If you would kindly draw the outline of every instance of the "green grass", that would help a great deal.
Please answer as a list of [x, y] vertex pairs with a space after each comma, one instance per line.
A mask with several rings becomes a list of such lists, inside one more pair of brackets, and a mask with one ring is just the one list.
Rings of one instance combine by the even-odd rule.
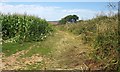
[[9, 56], [16, 53], [17, 52], [21, 51], [22, 50], [28, 50], [29, 48], [29, 50], [26, 54], [21, 56], [22, 57], [29, 57], [33, 55], [34, 54], [38, 54], [47, 56], [51, 53], [53, 48], [55, 47], [54, 44], [58, 41], [60, 40], [61, 36], [62, 35], [57, 34], [59, 35], [53, 34], [55, 35], [52, 35], [47, 38], [45, 39], [47, 40], [36, 42], [25, 42], [21, 44], [19, 43], [3, 43], [2, 47], [3, 45], [2, 52], [6, 55], [4, 56]]
[[52, 48], [51, 47], [46, 45], [42, 42], [39, 42], [35, 44], [36, 45], [31, 48], [33, 49], [30, 49], [28, 53], [27, 53], [22, 57], [29, 57], [33, 55], [34, 54], [46, 55], [46, 56], [51, 52]]
[[52, 55], [50, 54], [54, 51], [55, 43], [61, 39], [61, 35], [57, 34], [59, 35], [54, 34], [56, 33], [56, 31], [53, 35], [49, 36], [46, 40], [39, 42], [34, 43], [34, 45], [30, 51], [29, 49], [29, 52], [22, 57], [29, 57], [33, 55], [34, 54], [38, 54], [47, 56]]
[[[63, 60], [61, 59], [65, 60], [60, 62], [62, 68], [62, 63], [64, 67], [65, 64], [68, 64], [68, 67], [70, 63], [73, 64], [72, 62], [78, 61], [78, 62], [83, 60], [81, 58], [81, 60], [76, 57], [76, 55], [81, 54], [80, 52], [84, 51], [88, 53], [89, 52], [90, 52], [90, 48], [93, 48], [95, 50], [90, 58], [92, 57], [93, 61], [95, 59], [94, 56], [97, 56], [96, 61], [99, 61], [100, 58], [101, 63], [104, 62], [104, 65], [110, 64], [112, 66], [108, 66], [108, 70], [110, 68], [116, 68], [116, 64], [115, 67], [113, 62], [112, 64], [112, 61], [117, 60], [116, 54], [117, 55], [116, 51], [117, 47], [117, 38], [116, 34], [117, 30], [117, 22], [116, 17], [102, 18], [99, 17], [91, 20], [79, 22], [77, 24], [59, 25], [55, 27], [56, 29], [56, 30], [52, 35], [47, 37], [45, 40], [36, 42], [24, 42], [23, 44], [15, 43], [3, 43], [3, 49], [2, 49], [6, 56], [9, 56], [19, 51], [24, 50], [29, 50], [27, 53], [19, 57], [22, 57], [20, 58], [30, 57], [35, 54], [41, 54], [39, 55], [44, 56], [48, 58], [50, 58], [53, 54], [53, 58], [56, 58], [56, 62], [59, 59]], [[41, 69], [42, 67], [42, 65], [40, 65], [44, 62], [39, 62], [41, 63], [29, 65], [28, 64], [27, 69], [33, 69], [31, 70], [37, 69]], [[89, 45], [90, 47], [88, 50], [87, 48], [88, 46], [86, 47], [85, 45]], [[72, 55], [72, 59], [75, 59], [71, 61], [70, 62], [71, 57]], [[60, 54], [59, 51], [61, 51], [61, 55], [58, 54]], [[81, 41], [85, 43], [80, 43]], [[98, 29], [99, 31], [99, 32], [97, 31]], [[108, 55], [106, 54], [109, 53]], [[28, 48], [32, 48], [30, 49]], [[64, 51], [65, 49], [65, 53]], [[110, 21], [112, 22], [109, 22]], [[57, 52], [54, 52], [55, 51]], [[100, 57], [101, 56], [103, 57]]]
[[45, 42], [36, 42], [28, 43], [30, 42], [26, 42], [22, 44], [16, 43], [3, 43], [3, 45], [2, 52], [5, 53], [5, 56], [9, 56], [16, 53], [17, 52], [21, 51], [22, 50], [26, 50], [30, 48], [31, 46], [31, 48], [27, 54], [24, 55], [27, 56], [32, 56], [34, 54], [38, 53], [43, 55], [47, 55], [51, 50], [50, 45], [49, 44], [45, 44]]
[[4, 56], [9, 56], [19, 51], [24, 50], [29, 48], [33, 43], [25, 43], [21, 44], [17, 43], [3, 43], [2, 48], [2, 52], [6, 55]]

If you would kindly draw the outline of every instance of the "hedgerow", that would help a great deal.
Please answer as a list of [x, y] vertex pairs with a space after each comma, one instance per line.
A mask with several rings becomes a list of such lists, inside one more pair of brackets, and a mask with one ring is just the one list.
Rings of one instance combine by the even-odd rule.
[[91, 52], [92, 59], [96, 61], [99, 61], [104, 64], [103, 69], [109, 70], [111, 69], [116, 70], [119, 65], [118, 66], [119, 59], [118, 52], [119, 54], [120, 50], [118, 43], [119, 36], [118, 31], [119, 31], [118, 26], [118, 15], [116, 14], [117, 15], [109, 16], [99, 16], [90, 20], [88, 20], [76, 23], [77, 24], [70, 24], [62, 25], [59, 27], [63, 30], [66, 30], [82, 37], [82, 41], [83, 39], [84, 43], [90, 45], [94, 50], [92, 54]]

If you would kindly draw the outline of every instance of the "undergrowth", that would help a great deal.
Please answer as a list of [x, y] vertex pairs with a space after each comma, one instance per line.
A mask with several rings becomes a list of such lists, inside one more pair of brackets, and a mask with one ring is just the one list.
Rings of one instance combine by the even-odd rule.
[[117, 15], [109, 16], [97, 16], [97, 17], [90, 20], [81, 21], [76, 23], [63, 25], [59, 25], [59, 29], [64, 30], [62, 31], [66, 31], [66, 30], [73, 33], [73, 34], [82, 36], [82, 38], [84, 42], [84, 43], [89, 44], [92, 48], [93, 46], [94, 50], [92, 54], [91, 53], [91, 58], [96, 61], [103, 63], [102, 69], [109, 70], [117, 70], [117, 69], [119, 66], [118, 61], [119, 63], [119, 59], [118, 55], [120, 48], [119, 50], [118, 39], [118, 15], [116, 14]]

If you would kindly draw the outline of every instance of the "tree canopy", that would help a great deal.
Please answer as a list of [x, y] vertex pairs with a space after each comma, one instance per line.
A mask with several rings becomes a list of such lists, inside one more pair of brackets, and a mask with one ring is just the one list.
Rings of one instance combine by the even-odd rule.
[[73, 23], [78, 22], [76, 21], [80, 18], [76, 15], [69, 15], [65, 17], [60, 20], [59, 23], [60, 24]]

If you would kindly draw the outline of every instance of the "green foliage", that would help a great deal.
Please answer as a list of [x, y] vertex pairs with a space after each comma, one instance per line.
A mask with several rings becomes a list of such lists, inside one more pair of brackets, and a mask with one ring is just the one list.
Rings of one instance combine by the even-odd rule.
[[[94, 43], [95, 53], [100, 60], [104, 60], [107, 66], [108, 63], [108, 66], [104, 67], [109, 70], [110, 69], [117, 69], [117, 65], [119, 60], [117, 55], [118, 55], [119, 50], [118, 45], [118, 22], [116, 14], [115, 16], [109, 17], [105, 17], [105, 16], [103, 17], [98, 17], [97, 20], [99, 20], [97, 26], [97, 33], [95, 37], [94, 36], [95, 40], [93, 43]], [[115, 62], [112, 61], [115, 60]], [[101, 20], [99, 19], [101, 18]]]
[[25, 14], [24, 15], [14, 14], [6, 14], [8, 15], [1, 14], [0, 16], [2, 19], [0, 20], [2, 25], [2, 31], [3, 37], [2, 35], [3, 40], [12, 41], [17, 41], [21, 42], [26, 41], [38, 41], [42, 40], [47, 37], [48, 33], [49, 35], [52, 30], [52, 27], [48, 23], [47, 21], [34, 16], [30, 16]]
[[120, 50], [118, 43], [119, 36], [118, 33], [119, 29], [118, 31], [118, 21], [117, 17], [118, 19], [117, 15], [115, 15], [110, 17], [106, 16], [97, 16], [97, 17], [90, 20], [83, 21], [79, 21], [81, 22], [75, 24], [71, 24], [61, 25], [61, 29], [64, 30], [66, 30], [82, 37], [83, 41], [88, 44], [94, 48], [93, 55], [93, 56], [96, 60], [100, 60], [102, 63], [104, 60], [104, 65], [107, 65], [103, 67], [106, 69], [117, 69], [118, 65], [119, 58], [118, 60], [118, 54]]
[[76, 15], [69, 15], [63, 18], [59, 21], [59, 24], [66, 24], [68, 22], [73, 23], [78, 22], [76, 21], [80, 18]]
[[59, 22], [59, 24], [66, 24], [66, 21], [63, 17]]

